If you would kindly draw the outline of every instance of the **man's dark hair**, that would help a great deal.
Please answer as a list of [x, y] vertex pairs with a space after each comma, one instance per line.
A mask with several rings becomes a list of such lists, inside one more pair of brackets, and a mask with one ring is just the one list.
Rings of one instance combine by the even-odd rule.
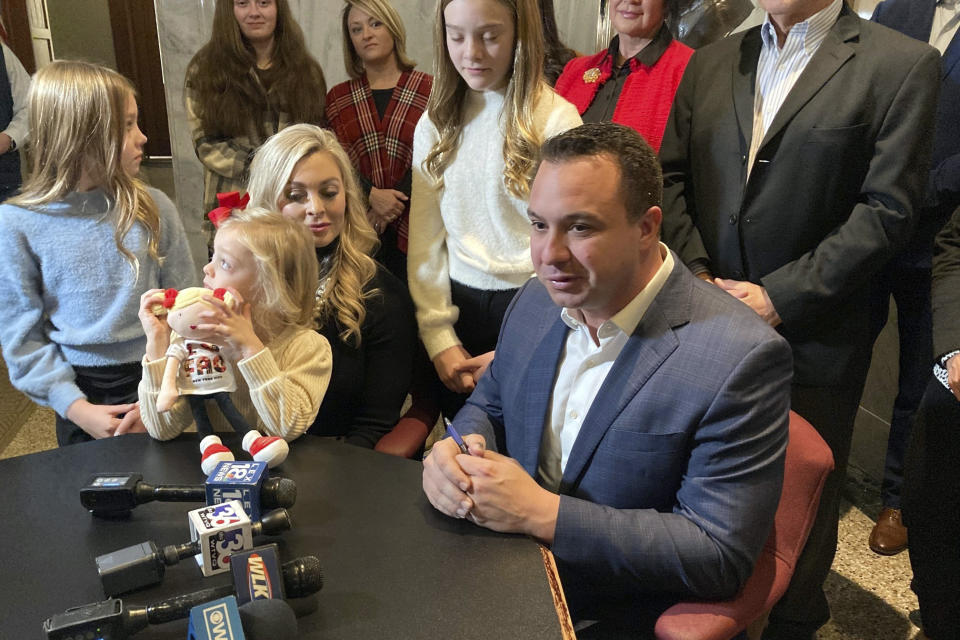
[[662, 199], [662, 174], [657, 156], [643, 138], [634, 130], [625, 126], [609, 122], [585, 124], [550, 138], [542, 145], [540, 161], [556, 164], [590, 157], [605, 156], [618, 166], [620, 174], [619, 192], [630, 219], [636, 223], [651, 206], [660, 206]]

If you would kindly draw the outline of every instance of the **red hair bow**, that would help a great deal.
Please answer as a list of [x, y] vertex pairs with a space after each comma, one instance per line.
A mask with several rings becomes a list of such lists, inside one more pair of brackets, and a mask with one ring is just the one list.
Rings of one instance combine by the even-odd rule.
[[222, 193], [217, 193], [217, 199], [220, 206], [214, 209], [207, 214], [209, 219], [213, 224], [217, 229], [223, 221], [229, 218], [234, 209], [238, 209], [243, 210], [249, 201], [250, 197], [248, 193], [244, 194], [242, 198], [237, 190], [232, 192]]
[[164, 291], [164, 299], [162, 303], [162, 306], [167, 309], [170, 309], [174, 306], [178, 293], [177, 289], [169, 288]]

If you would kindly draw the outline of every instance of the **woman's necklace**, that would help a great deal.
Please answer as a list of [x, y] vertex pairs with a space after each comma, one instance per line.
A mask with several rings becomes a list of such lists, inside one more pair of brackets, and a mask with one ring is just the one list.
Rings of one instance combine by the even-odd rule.
[[315, 300], [313, 317], [316, 328], [320, 329], [324, 323], [327, 287], [330, 277], [334, 256], [333, 251], [320, 257], [318, 262], [319, 278], [315, 294]]

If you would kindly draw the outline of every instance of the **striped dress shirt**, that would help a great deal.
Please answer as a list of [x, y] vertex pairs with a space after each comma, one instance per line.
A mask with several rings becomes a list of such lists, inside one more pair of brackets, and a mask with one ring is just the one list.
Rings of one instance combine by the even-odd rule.
[[842, 8], [842, 0], [833, 0], [830, 5], [805, 20], [794, 25], [789, 31], [782, 48], [778, 46], [777, 34], [768, 14], [761, 26], [762, 47], [758, 62], [755, 93], [753, 127], [750, 147], [747, 178], [749, 178], [758, 150], [771, 123], [794, 85], [836, 21]]

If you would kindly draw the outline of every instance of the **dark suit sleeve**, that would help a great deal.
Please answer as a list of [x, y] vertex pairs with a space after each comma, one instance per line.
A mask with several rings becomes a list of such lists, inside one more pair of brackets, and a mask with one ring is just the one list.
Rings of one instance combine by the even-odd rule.
[[934, 355], [939, 357], [960, 348], [960, 208], [958, 208], [936, 239], [933, 273], [932, 298], [934, 334]]
[[928, 171], [934, 121], [939, 89], [939, 54], [928, 46], [904, 78], [884, 117], [874, 144], [874, 152], [860, 188], [860, 198], [847, 219], [812, 250], [766, 275], [761, 279], [786, 329], [824, 320], [823, 312], [843, 302], [848, 295], [880, 270], [883, 264], [905, 245], [912, 231], [916, 209], [921, 201]]
[[695, 273], [703, 271], [709, 267], [709, 258], [701, 237], [694, 222], [695, 208], [692, 184], [689, 184], [691, 169], [689, 165], [690, 151], [691, 120], [695, 96], [695, 89], [699, 58], [695, 51], [689, 62], [676, 92], [660, 149], [660, 157], [664, 181], [662, 236], [663, 242], [680, 256], [681, 260]]
[[562, 570], [572, 570], [587, 584], [623, 594], [654, 593], [713, 599], [727, 598], [735, 594], [752, 572], [753, 565], [769, 533], [781, 490], [786, 441], [792, 359], [788, 345], [780, 338], [769, 338], [755, 345], [728, 376], [694, 432], [687, 466], [672, 514], [648, 509], [616, 509], [568, 496], [561, 496], [553, 550]]

